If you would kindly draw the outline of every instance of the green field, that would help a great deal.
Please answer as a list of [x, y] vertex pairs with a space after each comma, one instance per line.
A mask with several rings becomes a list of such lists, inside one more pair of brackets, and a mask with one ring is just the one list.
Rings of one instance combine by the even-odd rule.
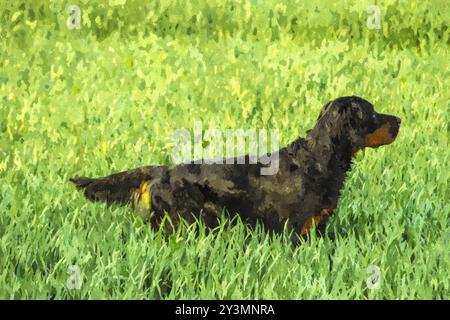
[[[369, 1], [321, 1], [311, 5], [310, 1], [148, 1], [96, 1], [0, 0], [0, 298], [89, 299], [248, 299], [450, 299], [450, 227], [448, 130], [450, 99], [450, 10], [446, 1], [375, 1], [381, 10], [381, 29], [367, 28]], [[314, 124], [323, 103], [343, 95], [359, 95], [371, 101], [379, 112], [397, 115], [403, 119], [398, 139], [391, 145], [357, 154], [335, 214], [324, 237], [315, 237], [294, 248], [285, 236], [270, 237], [262, 228], [251, 229], [242, 222], [207, 233], [202, 225], [180, 228], [176, 235], [152, 231], [129, 209], [89, 202], [67, 180], [77, 175], [98, 176], [150, 164], [170, 164], [174, 129], [193, 127], [194, 121], [202, 121], [204, 128], [272, 128], [280, 131], [280, 146], [304, 135]], [[69, 29], [66, 25], [69, 4], [77, 4], [81, 10], [81, 29]], [[380, 269], [380, 288], [369, 289], [370, 265]], [[74, 274], [71, 264], [80, 269], [79, 289], [71, 287]]]

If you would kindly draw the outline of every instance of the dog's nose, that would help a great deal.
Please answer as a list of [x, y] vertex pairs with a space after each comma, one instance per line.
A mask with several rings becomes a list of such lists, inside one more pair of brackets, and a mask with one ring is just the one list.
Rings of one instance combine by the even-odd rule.
[[399, 126], [401, 123], [401, 118], [397, 117], [396, 116], [396, 121]]

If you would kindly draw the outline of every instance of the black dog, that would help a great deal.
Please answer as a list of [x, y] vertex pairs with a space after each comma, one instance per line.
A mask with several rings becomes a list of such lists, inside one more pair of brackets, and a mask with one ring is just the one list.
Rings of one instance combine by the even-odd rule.
[[224, 208], [228, 216], [240, 215], [244, 221], [254, 224], [260, 220], [267, 229], [279, 232], [286, 226], [296, 234], [304, 236], [315, 226], [323, 231], [325, 224], [337, 205], [339, 195], [347, 173], [351, 167], [352, 158], [358, 150], [368, 147], [376, 147], [392, 143], [397, 136], [401, 120], [396, 117], [375, 112], [372, 104], [361, 98], [353, 96], [339, 98], [326, 104], [321, 112], [315, 127], [309, 131], [305, 139], [300, 138], [278, 151], [279, 171], [273, 175], [260, 175], [260, 169], [265, 166], [261, 163], [249, 164], [249, 155], [245, 156], [245, 164], [181, 164], [171, 168], [164, 166], [149, 166], [115, 174], [104, 178], [92, 179], [83, 177], [72, 179], [78, 189], [84, 189], [87, 198], [110, 203], [130, 204], [144, 212], [153, 226], [159, 226], [166, 212], [175, 226], [181, 217], [190, 223], [201, 217], [209, 227], [215, 227]]

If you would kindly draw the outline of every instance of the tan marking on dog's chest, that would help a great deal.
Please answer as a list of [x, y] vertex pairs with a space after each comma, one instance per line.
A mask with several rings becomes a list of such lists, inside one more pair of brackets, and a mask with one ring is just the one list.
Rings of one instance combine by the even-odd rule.
[[314, 226], [318, 226], [323, 220], [327, 218], [332, 214], [333, 210], [331, 209], [323, 209], [319, 215], [315, 215], [307, 218], [302, 227], [300, 234], [303, 236], [307, 234], [313, 227]]

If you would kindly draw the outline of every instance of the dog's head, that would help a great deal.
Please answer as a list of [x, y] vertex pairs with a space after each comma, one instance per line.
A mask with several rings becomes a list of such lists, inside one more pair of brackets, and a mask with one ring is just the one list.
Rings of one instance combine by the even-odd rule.
[[392, 143], [397, 136], [400, 127], [401, 119], [391, 115], [377, 113], [371, 103], [364, 99], [355, 96], [349, 97], [342, 97], [330, 102], [325, 105], [320, 114], [318, 121], [318, 126], [330, 130], [334, 137], [344, 136], [349, 139], [353, 150], [355, 152], [366, 147], [370, 147], [374, 148]]

